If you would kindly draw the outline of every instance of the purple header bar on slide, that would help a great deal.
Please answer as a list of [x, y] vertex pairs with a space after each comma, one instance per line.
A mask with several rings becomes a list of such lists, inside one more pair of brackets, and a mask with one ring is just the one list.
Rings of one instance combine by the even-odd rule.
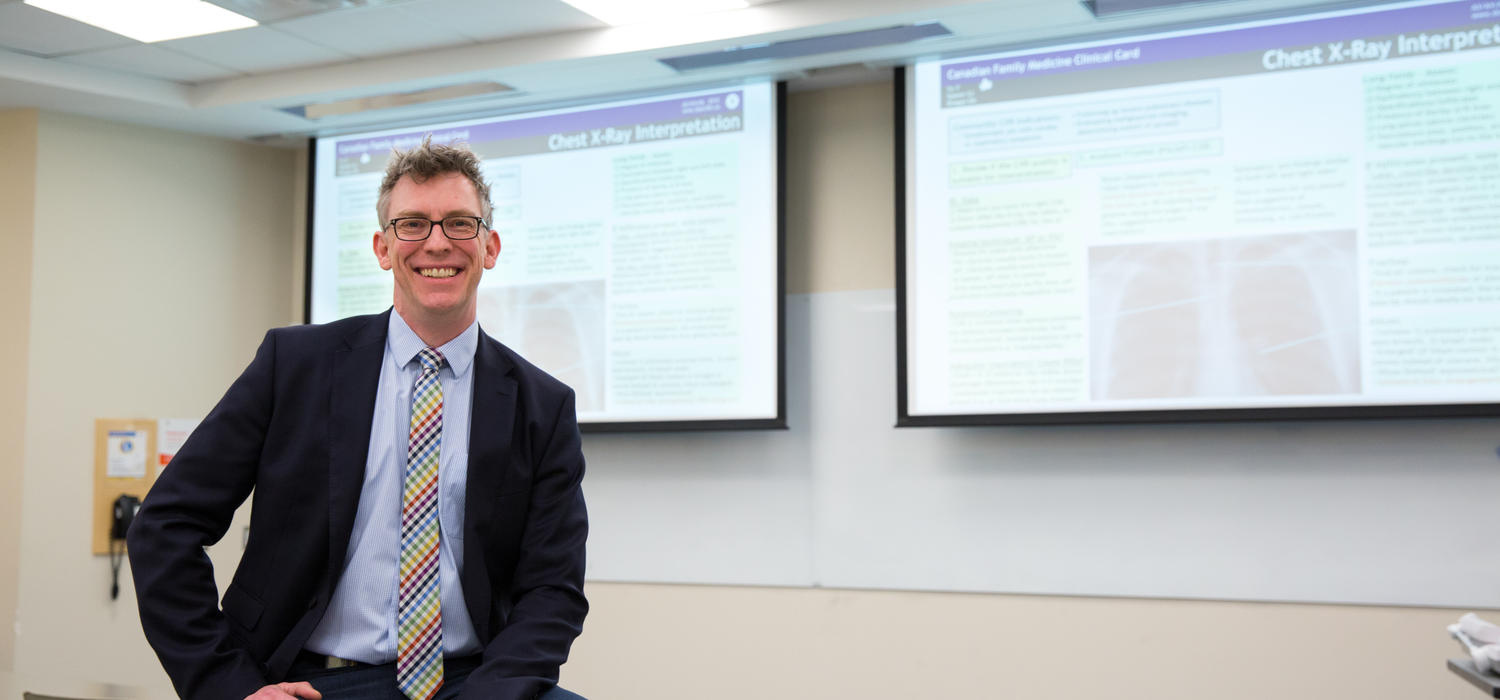
[[742, 108], [743, 96], [740, 90], [659, 101], [525, 118], [520, 118], [354, 139], [336, 142], [337, 157], [356, 156], [367, 153], [379, 153], [382, 158], [396, 145], [419, 142], [429, 132], [437, 142], [465, 141], [470, 144], [559, 133], [571, 133], [622, 125], [672, 121], [738, 111]]
[[[1189, 59], [1278, 48], [1467, 25], [1481, 20], [1471, 0], [1434, 5], [1371, 12], [1282, 24], [1251, 27], [1160, 39], [1089, 46], [1066, 50], [991, 58], [943, 65], [941, 70], [943, 86], [977, 82], [983, 79], [998, 80], [1046, 74]], [[1072, 61], [1075, 55], [1108, 52], [1112, 58], [1095, 63]], [[1483, 16], [1494, 17], [1486, 11]]]

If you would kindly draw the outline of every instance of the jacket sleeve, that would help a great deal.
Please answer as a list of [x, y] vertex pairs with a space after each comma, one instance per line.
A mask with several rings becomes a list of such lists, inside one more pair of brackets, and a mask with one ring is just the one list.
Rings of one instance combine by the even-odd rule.
[[494, 592], [496, 599], [514, 601], [505, 625], [484, 649], [482, 664], [468, 676], [460, 695], [462, 699], [530, 700], [557, 683], [560, 666], [566, 661], [572, 641], [580, 634], [588, 605], [583, 593], [587, 516], [581, 485], [584, 472], [584, 462], [572, 391], [568, 391], [551, 423], [551, 432], [541, 438], [517, 565], [510, 590]]
[[266, 684], [264, 670], [232, 632], [221, 610], [211, 562], [203, 550], [223, 537], [236, 509], [252, 490], [273, 403], [276, 335], [269, 331], [249, 365], [194, 432], [155, 482], [128, 532], [127, 544], [143, 630], [180, 696], [192, 700], [242, 699]]

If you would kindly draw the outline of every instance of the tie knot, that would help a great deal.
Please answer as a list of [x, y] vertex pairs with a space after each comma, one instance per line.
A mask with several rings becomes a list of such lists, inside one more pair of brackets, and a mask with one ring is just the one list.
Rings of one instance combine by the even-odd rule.
[[439, 351], [432, 348], [425, 348], [419, 352], [418, 357], [424, 371], [436, 371], [442, 367], [445, 360]]

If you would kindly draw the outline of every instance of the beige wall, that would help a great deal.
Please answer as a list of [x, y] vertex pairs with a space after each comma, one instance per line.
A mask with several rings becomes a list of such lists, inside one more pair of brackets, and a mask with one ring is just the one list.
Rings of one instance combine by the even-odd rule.
[[[30, 239], [29, 326], [21, 315], [7, 314], [28, 329], [23, 459], [19, 599], [14, 668], [28, 680], [72, 677], [162, 689], [166, 680], [141, 635], [127, 566], [122, 572], [120, 600], [110, 601], [108, 558], [89, 554], [95, 417], [202, 417], [250, 358], [265, 328], [290, 323], [292, 212], [299, 193], [293, 183], [293, 151], [42, 112], [36, 128], [35, 223]], [[236, 527], [213, 554], [223, 574], [238, 556], [239, 533]]]
[[888, 84], [790, 94], [787, 107], [787, 292], [793, 294], [869, 289], [889, 289], [895, 287], [894, 266], [894, 155], [892, 142], [893, 96]]
[[[13, 661], [30, 678], [113, 681], [162, 692], [166, 681], [140, 635], [128, 577], [119, 602], [108, 601], [108, 562], [88, 554], [92, 419], [99, 416], [200, 417], [248, 360], [264, 328], [300, 320], [302, 188], [305, 159], [298, 153], [55, 115], [0, 113], [0, 146], [7, 155], [34, 143], [35, 179], [12, 167], [0, 182], [3, 210], [24, 209], [28, 186], [35, 190], [35, 234], [6, 242], [34, 248], [24, 283], [8, 275], [0, 318], [14, 331], [1, 348], [26, 367], [0, 409], [24, 421], [24, 456], [17, 468], [0, 461], [0, 490], [23, 494], [19, 555], [6, 555], [3, 502], [0, 510], [0, 606], [5, 605], [4, 572], [18, 570], [20, 619]], [[610, 583], [589, 584], [593, 610], [563, 676], [565, 684], [597, 700], [840, 698], [867, 700], [953, 697], [1194, 699], [1468, 699], [1476, 692], [1442, 668], [1458, 649], [1441, 630], [1460, 610]], [[790, 102], [788, 274], [792, 293], [890, 288], [893, 276], [890, 86], [870, 85], [793, 95]], [[222, 575], [237, 557], [237, 527], [213, 554]]]
[[597, 700], [823, 698], [843, 700], [911, 700], [917, 698], [1060, 700], [1086, 697], [1131, 700], [1326, 700], [1331, 698], [1461, 700], [1477, 697], [1473, 688], [1444, 669], [1444, 660], [1459, 651], [1441, 629], [1460, 615], [1460, 610], [1126, 599], [590, 583], [588, 591], [594, 609], [563, 673], [564, 686]]
[[294, 200], [289, 208], [290, 219], [288, 225], [292, 233], [288, 253], [291, 264], [288, 317], [299, 324], [305, 320], [304, 301], [307, 278], [306, 269], [307, 257], [308, 173], [309, 151], [304, 148], [293, 153], [293, 172], [290, 179]]
[[[0, 227], [0, 241], [10, 262], [7, 273], [0, 277], [0, 324], [7, 330], [0, 339], [0, 385], [9, 389], [0, 395], [0, 445], [23, 445], [25, 421], [32, 238], [37, 146], [36, 141], [38, 114], [36, 110], [0, 111], [0, 160], [0, 209], [7, 223]], [[13, 669], [15, 646], [14, 627], [18, 605], [19, 563], [23, 470], [22, 450], [13, 448], [0, 451], [0, 671]]]

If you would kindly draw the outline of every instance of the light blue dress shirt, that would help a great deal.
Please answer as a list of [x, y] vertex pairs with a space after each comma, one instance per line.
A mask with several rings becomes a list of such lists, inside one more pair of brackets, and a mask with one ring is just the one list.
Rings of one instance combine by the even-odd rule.
[[[393, 309], [390, 320], [378, 386], [365, 473], [344, 570], [323, 619], [304, 645], [309, 651], [372, 664], [392, 663], [397, 655], [398, 564], [400, 544], [401, 498], [409, 435], [412, 390], [422, 368], [416, 356], [426, 345]], [[447, 361], [439, 374], [443, 397], [443, 428], [439, 466], [439, 512], [440, 532], [439, 577], [444, 653], [453, 657], [481, 652], [463, 595], [459, 575], [463, 565], [463, 530], [473, 379], [472, 369], [478, 340], [477, 320], [457, 337], [437, 349]]]

